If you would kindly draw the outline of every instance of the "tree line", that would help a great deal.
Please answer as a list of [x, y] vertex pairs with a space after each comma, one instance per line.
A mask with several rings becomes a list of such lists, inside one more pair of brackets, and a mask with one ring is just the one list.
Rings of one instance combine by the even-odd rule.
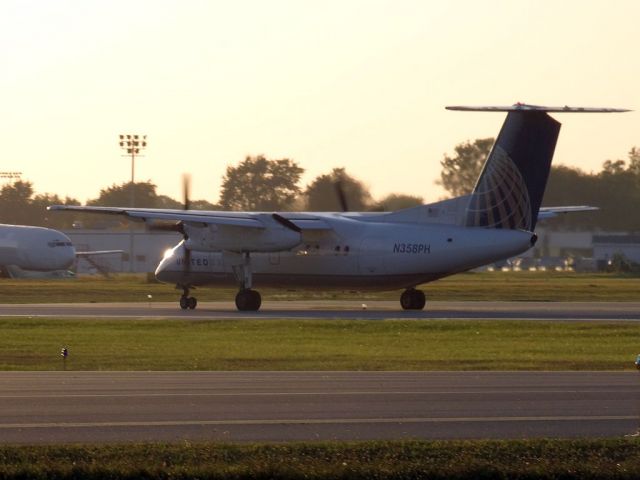
[[[423, 198], [402, 193], [391, 194], [375, 201], [365, 183], [351, 175], [343, 168], [335, 168], [325, 174], [320, 175], [303, 188], [299, 185], [304, 169], [291, 159], [267, 159], [264, 155], [248, 156], [238, 164], [228, 166], [223, 177], [219, 199], [215, 204], [205, 200], [191, 200], [188, 208], [204, 210], [287, 211], [340, 211], [346, 208], [351, 211], [392, 211], [423, 204]], [[640, 148], [632, 147], [626, 160], [605, 161], [600, 172], [587, 173], [577, 168], [564, 166], [552, 166], [543, 202], [544, 206], [585, 205], [598, 206], [600, 211], [574, 214], [550, 220], [548, 224], [553, 228], [583, 229], [613, 231], [640, 231], [640, 215], [634, 213], [634, 207], [640, 204]], [[62, 198], [55, 194], [35, 194], [32, 182], [20, 180], [0, 188], [0, 223], [37, 225], [63, 229], [72, 228], [74, 222], [80, 221], [84, 227], [100, 227], [113, 226], [117, 219], [98, 215], [53, 213], [47, 211], [46, 206], [54, 204], [79, 205], [79, 200], [69, 197]], [[451, 196], [465, 195], [472, 191], [487, 156], [494, 142], [493, 137], [458, 143], [452, 156], [445, 154], [441, 162], [441, 173], [438, 182]], [[87, 205], [123, 207], [131, 205], [132, 189], [135, 193], [135, 207], [181, 209], [185, 207], [182, 202], [157, 192], [157, 186], [150, 181], [133, 183], [127, 182], [101, 189], [97, 197], [88, 201]]]
[[[423, 204], [423, 198], [400, 193], [388, 195], [379, 201], [374, 200], [366, 185], [342, 168], [335, 168], [327, 174], [319, 175], [304, 189], [299, 185], [304, 169], [291, 159], [270, 160], [260, 155], [247, 157], [237, 165], [227, 167], [222, 183], [219, 199], [215, 204], [205, 200], [189, 200], [189, 208], [197, 210], [264, 211], [342, 211], [344, 201], [350, 211], [391, 211]], [[32, 182], [19, 180], [12, 184], [5, 184], [0, 190], [0, 223], [24, 224], [66, 229], [79, 225], [86, 227], [111, 227], [120, 222], [117, 218], [89, 214], [49, 212], [46, 207], [54, 204], [81, 205], [77, 199], [48, 193], [35, 195]], [[87, 201], [87, 205], [121, 207], [131, 206], [134, 197], [134, 207], [178, 209], [184, 208], [184, 203], [157, 192], [157, 186], [150, 181], [117, 184], [101, 189], [97, 197]]]

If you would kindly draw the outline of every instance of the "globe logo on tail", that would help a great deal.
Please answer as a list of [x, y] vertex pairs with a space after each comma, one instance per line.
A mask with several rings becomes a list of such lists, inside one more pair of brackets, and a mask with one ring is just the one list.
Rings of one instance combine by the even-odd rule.
[[492, 153], [481, 175], [470, 199], [466, 217], [466, 226], [495, 228], [531, 230], [532, 222], [531, 204], [526, 184], [518, 168], [510, 157], [499, 145], [495, 145]]

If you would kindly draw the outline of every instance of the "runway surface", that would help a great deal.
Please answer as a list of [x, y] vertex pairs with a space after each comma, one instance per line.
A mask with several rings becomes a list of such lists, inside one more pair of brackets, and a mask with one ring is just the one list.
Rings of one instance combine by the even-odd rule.
[[[567, 437], [602, 437], [635, 434], [640, 426], [640, 374], [633, 372], [163, 372], [0, 372], [0, 443], [40, 443], [209, 440], [250, 441], [488, 438]], [[431, 302], [425, 311], [413, 312], [401, 311], [396, 302], [367, 302], [366, 309], [358, 301], [265, 302], [260, 312], [237, 312], [230, 302], [205, 302], [193, 311], [182, 311], [173, 303], [69, 304], [0, 305], [0, 316], [112, 319], [153, 318], [192, 320], [270, 318], [326, 319], [339, 318], [366, 319], [404, 318], [417, 319], [507, 319], [577, 321], [640, 321], [640, 303]]]
[[0, 443], [33, 443], [208, 440], [253, 441], [403, 439], [509, 438], [548, 437], [620, 437], [638, 432], [640, 409], [640, 374], [604, 372], [2, 372], [0, 376]]
[[0, 317], [15, 316], [40, 317], [85, 317], [111, 319], [118, 318], [156, 318], [197, 320], [223, 318], [245, 319], [250, 318], [268, 319], [272, 318], [325, 319], [337, 318], [356, 319], [379, 319], [394, 318], [417, 319], [501, 319], [591, 321], [640, 321], [640, 302], [437, 302], [430, 302], [423, 311], [402, 311], [397, 301], [370, 301], [363, 303], [359, 301], [266, 301], [259, 312], [238, 312], [232, 302], [203, 302], [194, 310], [181, 311], [176, 302], [113, 303], [43, 304], [0, 304]]

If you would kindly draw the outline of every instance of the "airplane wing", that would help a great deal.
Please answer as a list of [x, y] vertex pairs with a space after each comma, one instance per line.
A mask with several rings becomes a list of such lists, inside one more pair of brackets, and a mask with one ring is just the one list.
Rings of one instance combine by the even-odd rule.
[[554, 218], [561, 214], [580, 212], [591, 211], [596, 211], [600, 209], [598, 207], [588, 206], [565, 206], [563, 207], [542, 207], [539, 209], [538, 218], [540, 220]]
[[126, 208], [118, 207], [73, 206], [63, 205], [54, 205], [47, 207], [48, 210], [57, 211], [79, 211], [85, 213], [93, 213], [102, 214], [121, 215], [137, 221], [157, 220], [166, 221], [179, 221], [197, 224], [213, 224], [255, 228], [264, 229], [265, 225], [258, 217], [250, 213], [236, 212], [216, 212], [185, 210], [157, 209]]
[[313, 215], [303, 214], [293, 214], [289, 212], [277, 213], [238, 212], [158, 209], [87, 206], [53, 205], [46, 208], [53, 211], [77, 211], [85, 213], [92, 213], [124, 216], [132, 220], [144, 222], [151, 220], [182, 222], [200, 226], [213, 225], [243, 227], [255, 229], [268, 229], [268, 224], [265, 217], [270, 217], [286, 227], [296, 231], [311, 230], [328, 230], [332, 228], [326, 221]]
[[75, 253], [76, 257], [81, 257], [85, 258], [88, 257], [101, 255], [120, 254], [124, 253], [124, 250], [102, 250], [98, 251], [87, 251], [77, 252]]

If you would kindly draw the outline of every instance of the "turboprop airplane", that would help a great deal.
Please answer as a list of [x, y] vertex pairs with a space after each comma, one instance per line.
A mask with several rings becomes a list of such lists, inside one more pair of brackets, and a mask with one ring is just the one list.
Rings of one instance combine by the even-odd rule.
[[389, 213], [333, 212], [329, 213], [193, 211], [188, 209], [188, 199], [185, 195], [185, 210], [98, 207], [55, 205], [48, 209], [123, 215], [134, 221], [142, 221], [152, 226], [160, 222], [176, 222], [167, 228], [181, 233], [184, 239], [166, 254], [154, 272], [159, 281], [174, 284], [183, 291], [180, 301], [181, 309], [195, 309], [198, 300], [189, 294], [192, 288], [200, 286], [237, 284], [239, 288], [235, 301], [237, 308], [243, 311], [258, 311], [261, 305], [261, 297], [254, 285], [291, 288], [366, 290], [404, 289], [399, 301], [403, 309], [418, 310], [425, 308], [425, 293], [415, 287], [422, 284], [514, 256], [526, 251], [536, 243], [537, 237], [534, 231], [538, 218], [565, 212], [591, 209], [587, 207], [540, 208], [561, 123], [547, 114], [553, 112], [622, 112], [626, 109], [551, 107], [517, 104], [502, 107], [446, 107], [451, 110], [497, 112], [507, 112], [507, 116], [473, 191], [470, 195]]

